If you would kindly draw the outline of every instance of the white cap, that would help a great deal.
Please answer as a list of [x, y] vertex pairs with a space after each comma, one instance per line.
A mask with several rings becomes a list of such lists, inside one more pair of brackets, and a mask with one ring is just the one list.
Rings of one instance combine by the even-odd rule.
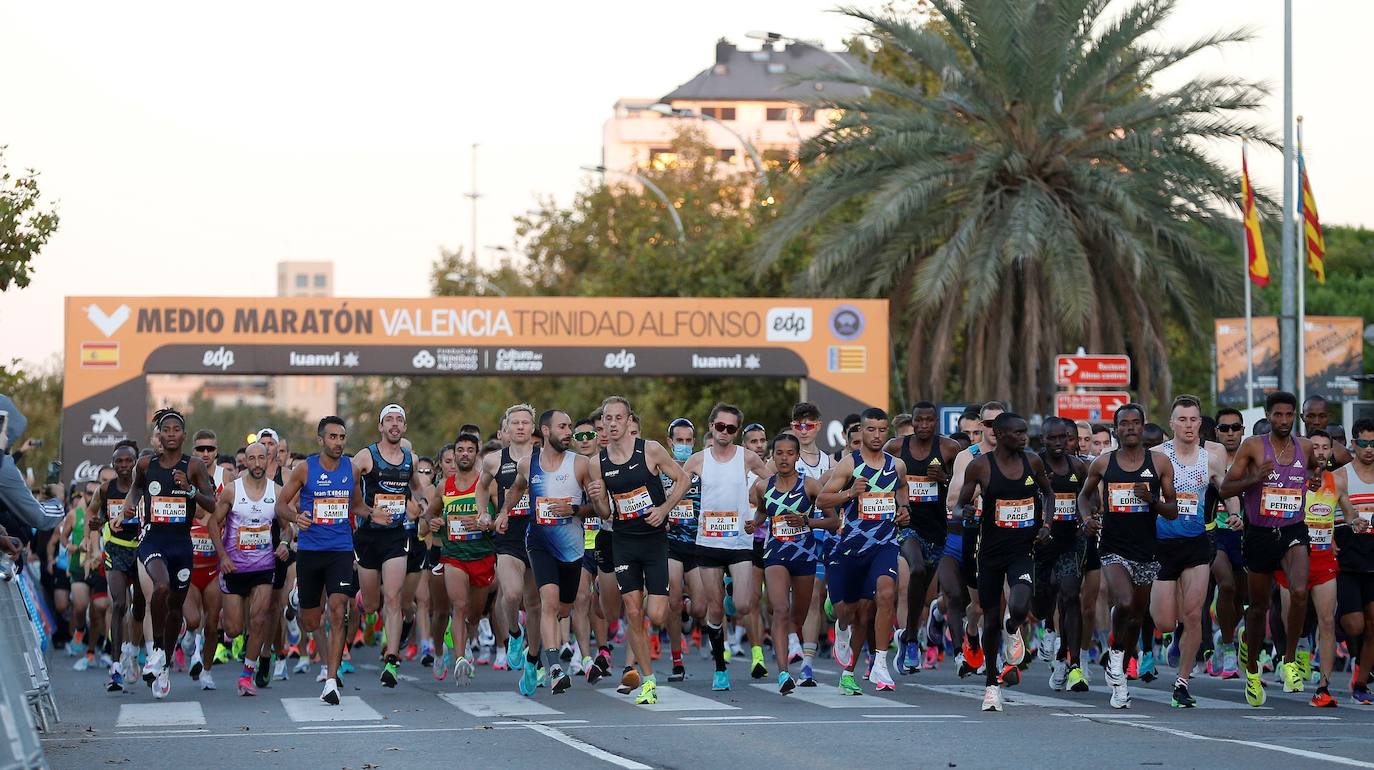
[[399, 414], [403, 420], [406, 418], [405, 410], [399, 404], [391, 403], [383, 407], [379, 415], [379, 424], [388, 416], [392, 414]]
[[273, 429], [269, 427], [260, 428], [256, 433], [256, 440], [259, 441], [265, 436], [271, 436], [275, 441], [280, 441], [279, 434]]

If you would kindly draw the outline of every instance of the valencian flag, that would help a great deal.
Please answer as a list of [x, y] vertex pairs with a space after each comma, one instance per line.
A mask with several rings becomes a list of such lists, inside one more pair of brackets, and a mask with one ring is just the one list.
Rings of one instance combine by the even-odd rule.
[[1246, 238], [1249, 277], [1257, 286], [1264, 287], [1269, 283], [1270, 275], [1264, 248], [1253, 188], [1249, 179], [1246, 147], [1243, 143], [1242, 152], [1242, 195], [1243, 219]]
[[1313, 272], [1318, 283], [1325, 284], [1324, 242], [1315, 201], [1305, 165], [1300, 142], [1299, 141], [1298, 156], [1298, 164], [1301, 192], [1298, 203], [1298, 215], [1304, 234], [1303, 240], [1307, 267]]

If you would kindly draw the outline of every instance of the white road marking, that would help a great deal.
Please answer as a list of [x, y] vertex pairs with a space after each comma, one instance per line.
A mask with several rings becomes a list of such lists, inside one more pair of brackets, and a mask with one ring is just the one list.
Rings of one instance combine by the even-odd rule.
[[1295, 721], [1340, 721], [1340, 717], [1330, 716], [1302, 716], [1277, 715], [1273, 716], [1248, 716], [1242, 717], [1250, 720], [1261, 721], [1280, 721], [1284, 722]]
[[124, 704], [120, 706], [116, 727], [162, 727], [204, 725], [207, 723], [200, 703], [196, 701], [187, 702], [162, 702], [142, 704]]
[[116, 733], [117, 735], [136, 736], [150, 736], [180, 734], [199, 734], [211, 732], [206, 728], [196, 728], [196, 729], [152, 731], [148, 730], [141, 731], [135, 730], [127, 730]]
[[[667, 686], [658, 686], [657, 691], [660, 700], [657, 704], [635, 705], [636, 708], [652, 711], [694, 711], [739, 710], [737, 707], [722, 703], [717, 700], [695, 695]], [[622, 695], [611, 689], [601, 689], [595, 691], [630, 705], [634, 705], [634, 694]]]
[[777, 717], [764, 715], [731, 715], [729, 716], [690, 716], [677, 718], [683, 721], [699, 721], [703, 722], [712, 721], [732, 721], [752, 719], [769, 720], [773, 720]]
[[[865, 694], [855, 696], [843, 695], [834, 689], [827, 687], [797, 688], [783, 699], [789, 698], [802, 701], [826, 708], [836, 709], [857, 708], [915, 708], [914, 704], [909, 704]], [[771, 684], [752, 684], [754, 688], [776, 694], [777, 690], [776, 686]]]
[[440, 697], [450, 704], [472, 716], [481, 718], [544, 715], [559, 715], [565, 713], [544, 705], [533, 699], [525, 697], [515, 692], [504, 691], [500, 692], [451, 692], [441, 693]]
[[[1232, 710], [1271, 710], [1271, 707], [1251, 707], [1242, 699], [1235, 701], [1212, 698], [1193, 695], [1198, 708]], [[1144, 700], [1169, 705], [1172, 700], [1172, 693], [1161, 690], [1148, 689], [1143, 687], [1130, 687], [1130, 698]]]
[[281, 702], [292, 722], [332, 722], [380, 720], [382, 715], [365, 703], [361, 697], [353, 696], [343, 696], [339, 706], [332, 706], [322, 701], [317, 697], [293, 698], [282, 698]]
[[1052, 716], [1063, 717], [1098, 719], [1146, 719], [1153, 718], [1149, 715], [1143, 714], [1114, 713], [1110, 712], [1089, 714], [1077, 713], [1057, 712]]
[[[1095, 704], [1060, 698], [1027, 694], [1003, 687], [1003, 695], [1006, 705], [1024, 705], [1046, 707], [1061, 709], [1083, 709], [1096, 708]], [[985, 687], [977, 685], [933, 685], [911, 684], [911, 686], [934, 692], [982, 701]]]
[[490, 724], [497, 725], [507, 725], [522, 726], [533, 723], [552, 725], [573, 725], [588, 724], [590, 720], [568, 719], [562, 720], [516, 720], [494, 721]]
[[897, 714], [866, 714], [860, 715], [866, 718], [875, 719], [897, 719], [901, 720], [922, 719], [963, 719], [968, 718], [964, 715], [948, 714], [903, 713]]
[[1171, 734], [1177, 737], [1234, 744], [1269, 751], [1283, 753], [1308, 759], [1355, 767], [1374, 768], [1374, 763], [1336, 755], [1256, 741], [1208, 736], [1158, 725], [1124, 721], [1116, 721], [1110, 723]]
[[572, 737], [554, 727], [540, 724], [529, 724], [525, 727], [593, 757], [629, 770], [652, 770], [651, 766], [611, 753], [593, 745]]

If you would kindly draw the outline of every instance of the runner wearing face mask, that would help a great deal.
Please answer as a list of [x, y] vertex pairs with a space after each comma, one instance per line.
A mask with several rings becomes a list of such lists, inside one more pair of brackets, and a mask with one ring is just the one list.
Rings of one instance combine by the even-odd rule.
[[[682, 649], [682, 613], [685, 607], [684, 592], [695, 599], [690, 605], [690, 612], [696, 623], [701, 624], [706, 616], [706, 603], [700, 600], [703, 594], [700, 572], [697, 568], [696, 551], [697, 519], [700, 509], [700, 473], [689, 473], [689, 486], [687, 494], [669, 513], [668, 528], [669, 562], [669, 605], [667, 624], [671, 650], [672, 668], [668, 681], [682, 681], [685, 677]], [[689, 419], [679, 417], [669, 424], [668, 435], [669, 448], [678, 464], [685, 464], [694, 453], [695, 427]], [[665, 492], [671, 492], [673, 484], [669, 476], [662, 474]]]

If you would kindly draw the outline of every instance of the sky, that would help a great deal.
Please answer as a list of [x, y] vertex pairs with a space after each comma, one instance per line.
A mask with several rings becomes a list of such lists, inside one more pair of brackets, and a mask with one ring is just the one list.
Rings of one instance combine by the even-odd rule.
[[[282, 260], [334, 260], [336, 293], [342, 296], [425, 296], [430, 266], [442, 247], [468, 246], [472, 221], [467, 198], [477, 143], [478, 255], [488, 263], [514, 242], [513, 220], [547, 197], [565, 203], [590, 179], [578, 167], [599, 163], [602, 127], [618, 98], [660, 96], [711, 64], [718, 37], [746, 44], [745, 31], [763, 28], [837, 47], [858, 25], [833, 11], [835, 0], [697, 0], [690, 5], [626, 0], [574, 3], [529, 0], [515, 4], [437, 3], [0, 3], [0, 45], [7, 71], [0, 111], [0, 138], [10, 170], [38, 169], [44, 198], [56, 204], [62, 225], [40, 256], [31, 287], [0, 294], [0, 358], [49, 365], [61, 351], [62, 298], [69, 295], [269, 295], [275, 292], [275, 264]], [[1361, 183], [1370, 177], [1365, 137], [1374, 109], [1356, 87], [1374, 11], [1369, 0], [1297, 0], [1294, 31], [1294, 112], [1305, 116], [1307, 161], [1324, 223], [1374, 226]], [[1273, 92], [1260, 119], [1278, 132], [1282, 122], [1282, 0], [1183, 0], [1161, 33], [1169, 41], [1190, 40], [1212, 30], [1249, 26], [1255, 40], [1198, 56], [1160, 78], [1163, 87], [1200, 75], [1235, 74], [1266, 82]], [[1257, 186], [1278, 194], [1283, 180], [1279, 153], [1252, 150], [1250, 167]], [[1239, 148], [1220, 147], [1222, 161], [1239, 166]]]

